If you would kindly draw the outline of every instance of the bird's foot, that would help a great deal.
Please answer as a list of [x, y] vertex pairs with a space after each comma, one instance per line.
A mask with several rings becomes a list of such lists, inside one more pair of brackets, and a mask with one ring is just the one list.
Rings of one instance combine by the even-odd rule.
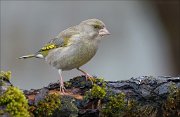
[[65, 94], [65, 90], [66, 90], [64, 86], [60, 86], [60, 93], [61, 93]]
[[86, 80], [90, 79], [88, 78], [93, 78], [93, 76], [91, 76], [91, 75], [87, 73], [86, 75], [85, 73]]
[[88, 74], [85, 74], [86, 81], [90, 80], [93, 85], [93, 79], [94, 79], [92, 75], [91, 77], [91, 75], [87, 73]]
[[65, 94], [66, 87], [65, 89], [64, 84], [63, 82], [60, 82], [60, 93]]

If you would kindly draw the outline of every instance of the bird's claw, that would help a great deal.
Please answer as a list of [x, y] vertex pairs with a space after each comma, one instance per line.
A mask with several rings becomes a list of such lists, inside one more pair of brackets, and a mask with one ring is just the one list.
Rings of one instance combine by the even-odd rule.
[[60, 92], [64, 94], [65, 94], [65, 92], [66, 88], [64, 86], [60, 85]]
[[66, 88], [64, 86], [64, 82], [62, 81], [60, 81], [60, 93], [66, 94], [65, 93]]
[[88, 78], [90, 80], [93, 85], [93, 76], [89, 75], [90, 74], [85, 74], [86, 81], [88, 81]]

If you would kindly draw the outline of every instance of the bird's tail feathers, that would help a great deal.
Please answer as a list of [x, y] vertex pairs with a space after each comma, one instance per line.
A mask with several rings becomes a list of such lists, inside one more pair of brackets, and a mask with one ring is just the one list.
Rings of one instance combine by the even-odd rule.
[[29, 54], [31, 55], [27, 55], [19, 57], [19, 59], [24, 59], [36, 57], [36, 55], [34, 54]]

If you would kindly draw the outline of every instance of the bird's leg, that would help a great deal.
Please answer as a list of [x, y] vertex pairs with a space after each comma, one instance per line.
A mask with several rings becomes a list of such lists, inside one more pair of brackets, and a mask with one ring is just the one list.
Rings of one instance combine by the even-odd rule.
[[61, 91], [64, 95], [65, 91], [64, 92], [65, 89], [64, 84], [62, 76], [62, 70], [60, 69], [58, 70], [60, 77], [60, 93]]
[[90, 79], [94, 77], [92, 76], [83, 70], [79, 68], [76, 69], [78, 70], [84, 74], [86, 78], [87, 81], [88, 79], [93, 83], [92, 79]]

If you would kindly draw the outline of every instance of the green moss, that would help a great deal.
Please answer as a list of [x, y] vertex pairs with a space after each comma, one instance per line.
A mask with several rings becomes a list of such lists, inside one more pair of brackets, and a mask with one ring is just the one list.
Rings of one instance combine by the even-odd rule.
[[98, 83], [105, 83], [104, 78], [100, 78], [102, 77], [98, 78], [94, 78], [94, 81], [93, 82], [97, 84]]
[[103, 87], [97, 86], [99, 85], [94, 85], [92, 89], [91, 90], [92, 97], [95, 98], [103, 99], [106, 94], [105, 88]]
[[163, 116], [166, 117], [179, 116], [180, 114], [178, 111], [180, 107], [180, 89], [175, 86], [177, 85], [173, 84], [171, 86], [170, 84], [169, 91], [170, 93], [169, 94], [166, 101], [165, 102], [162, 107], [163, 112]]
[[124, 93], [120, 93], [114, 96], [112, 96], [109, 98], [109, 102], [105, 105], [103, 109], [101, 110], [103, 115], [106, 117], [113, 117], [111, 116], [116, 117], [120, 117], [120, 116], [125, 109], [126, 109], [125, 95]]
[[130, 117], [128, 116], [133, 117], [154, 117], [157, 113], [157, 108], [153, 106], [150, 104], [144, 105], [140, 104], [136, 104], [138, 105], [134, 105], [136, 106], [131, 109], [132, 110], [126, 111], [124, 112], [124, 116], [122, 117]]
[[49, 94], [51, 95], [47, 95], [45, 99], [41, 101], [38, 102], [37, 107], [34, 111], [34, 114], [38, 116], [39, 117], [45, 117], [43, 116], [47, 117], [52, 116], [54, 111], [57, 109], [60, 109], [61, 108], [61, 104], [60, 95], [56, 94]]
[[[4, 86], [7, 85], [3, 81], [0, 81], [0, 86]], [[0, 91], [1, 92], [1, 91]], [[0, 93], [1, 94], [1, 93]]]
[[71, 88], [72, 87], [72, 83], [68, 81], [64, 82], [65, 89], [66, 88]]
[[0, 110], [0, 115], [3, 115], [4, 113], [4, 111], [2, 110]]
[[122, 93], [116, 95], [115, 96], [111, 96], [109, 102], [105, 104], [103, 108], [101, 109], [103, 110], [100, 110], [101, 117], [149, 117], [153, 116], [154, 112], [156, 115], [156, 108], [155, 108], [151, 105], [138, 104], [137, 101], [131, 99], [129, 100], [126, 99], [124, 94]]
[[8, 72], [1, 71], [0, 75], [0, 79], [3, 78], [7, 79], [9, 81], [11, 77], [11, 71], [6, 71]]
[[0, 96], [0, 106], [5, 106], [5, 108], [2, 113], [7, 113], [14, 117], [28, 117], [30, 116], [28, 110], [28, 102], [22, 91], [15, 87], [11, 87], [13, 86], [9, 87], [6, 91], [5, 93]]
[[107, 92], [106, 91], [106, 84], [103, 78], [92, 78], [93, 83], [94, 83], [92, 88], [88, 91], [86, 92], [84, 98], [87, 99], [104, 99], [104, 97], [105, 97]]
[[103, 86], [101, 87], [95, 84], [94, 84], [91, 90], [87, 92], [86, 91], [85, 98], [88, 99], [103, 99], [105, 97], [106, 93], [105, 87]]

